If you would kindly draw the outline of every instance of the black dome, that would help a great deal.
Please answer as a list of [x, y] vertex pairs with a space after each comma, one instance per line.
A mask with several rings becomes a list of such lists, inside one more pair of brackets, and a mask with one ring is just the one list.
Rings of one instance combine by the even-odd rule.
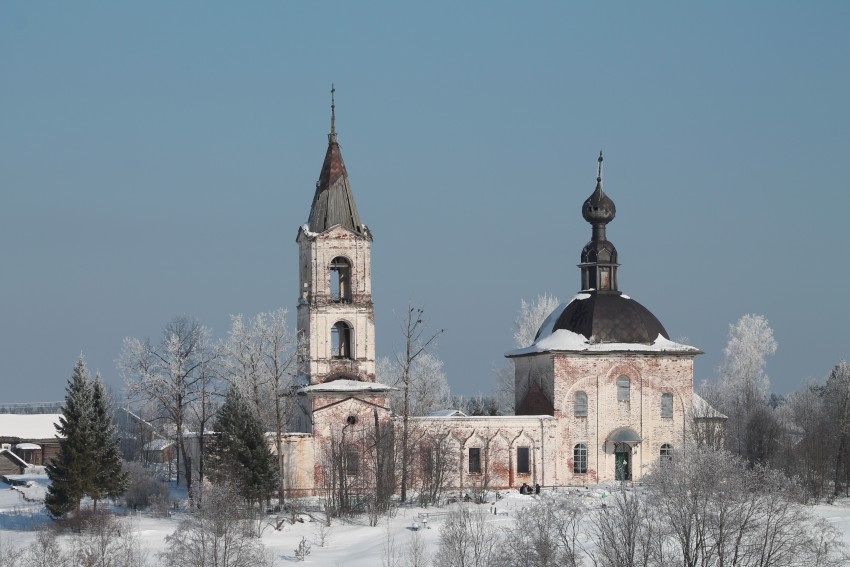
[[603, 192], [601, 185], [601, 179], [598, 178], [597, 186], [594, 192], [584, 202], [582, 208], [582, 214], [584, 219], [591, 224], [601, 223], [606, 224], [612, 221], [616, 214], [616, 207], [612, 199]]
[[619, 293], [590, 291], [581, 292], [590, 296], [585, 299], [575, 299], [566, 307], [555, 323], [553, 330], [565, 329], [582, 335], [593, 343], [633, 343], [652, 344], [659, 335], [669, 340], [669, 336], [660, 321], [647, 309], [638, 302]]

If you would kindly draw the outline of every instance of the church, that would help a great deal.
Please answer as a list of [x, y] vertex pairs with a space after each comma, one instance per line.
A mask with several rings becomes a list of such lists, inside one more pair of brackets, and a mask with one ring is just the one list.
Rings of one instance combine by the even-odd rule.
[[663, 325], [647, 308], [620, 291], [617, 250], [606, 233], [617, 212], [613, 199], [603, 190], [601, 152], [595, 188], [581, 206], [581, 216], [590, 226], [591, 239], [580, 252], [579, 291], [548, 316], [531, 345], [505, 354], [515, 365], [515, 416], [467, 416], [457, 411], [405, 420], [388, 403], [391, 386], [376, 382], [375, 330], [371, 283], [371, 233], [359, 213], [338, 142], [333, 103], [328, 145], [306, 223], [298, 229], [300, 287], [297, 308], [297, 329], [304, 342], [305, 386], [298, 391], [297, 431], [286, 435], [282, 473], [291, 496], [320, 494], [332, 475], [353, 479], [376, 474], [376, 447], [388, 431], [398, 439], [405, 427], [412, 448], [407, 461], [409, 491], [424, 487], [439, 471], [448, 490], [500, 489], [523, 486], [579, 486], [614, 480], [637, 480], [654, 466], [689, 450], [695, 405], [704, 404], [694, 393], [693, 364], [699, 349], [671, 341]]

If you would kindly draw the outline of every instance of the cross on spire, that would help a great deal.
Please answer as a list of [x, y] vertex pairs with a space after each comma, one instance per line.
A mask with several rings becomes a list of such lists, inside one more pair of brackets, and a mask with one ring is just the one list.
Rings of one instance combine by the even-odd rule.
[[331, 130], [329, 136], [329, 143], [333, 143], [336, 142], [335, 119], [335, 87], [332, 82], [332, 87], [331, 91], [332, 99], [331, 110], [332, 108], [331, 125]]
[[597, 182], [601, 183], [602, 179], [602, 172], [603, 154], [601, 149], [599, 154], [598, 161], [598, 171]]

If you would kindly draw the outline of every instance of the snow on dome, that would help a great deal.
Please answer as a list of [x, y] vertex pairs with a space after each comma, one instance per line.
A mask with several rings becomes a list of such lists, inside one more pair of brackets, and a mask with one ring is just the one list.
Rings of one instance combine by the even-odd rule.
[[687, 345], [680, 344], [669, 340], [660, 335], [651, 344], [633, 343], [593, 343], [582, 334], [562, 329], [547, 334], [541, 333], [538, 339], [529, 347], [509, 351], [505, 356], [512, 357], [554, 351], [581, 352], [663, 352], [697, 354], [701, 352], [697, 348]]

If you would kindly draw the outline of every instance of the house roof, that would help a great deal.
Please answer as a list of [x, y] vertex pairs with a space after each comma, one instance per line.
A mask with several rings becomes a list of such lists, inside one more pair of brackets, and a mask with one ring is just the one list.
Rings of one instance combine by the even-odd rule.
[[0, 449], [0, 456], [4, 456], [18, 465], [23, 467], [27, 467], [30, 465], [22, 459], [17, 455], [11, 451], [6, 449]]
[[459, 410], [453, 409], [444, 409], [431, 412], [426, 416], [431, 417], [466, 417], [467, 415], [463, 412]]
[[712, 406], [703, 398], [695, 392], [693, 395], [693, 417], [696, 419], [720, 419], [724, 420], [729, 418], [727, 416], [721, 413]]
[[56, 425], [59, 424], [59, 419], [62, 414], [0, 414], [0, 437], [12, 437], [29, 440], [42, 439], [52, 439], [57, 437]]

